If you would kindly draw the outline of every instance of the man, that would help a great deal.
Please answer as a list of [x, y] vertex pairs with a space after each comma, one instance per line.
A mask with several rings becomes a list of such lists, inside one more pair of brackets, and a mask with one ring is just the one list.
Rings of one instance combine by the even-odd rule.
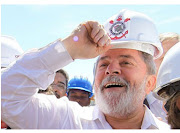
[[180, 72], [179, 67], [180, 69], [180, 64], [178, 60], [180, 59], [180, 43], [177, 43], [168, 51], [163, 60], [158, 73], [157, 80], [156, 88], [154, 91], [157, 98], [166, 102], [165, 107], [168, 112], [168, 122], [171, 126], [172, 129], [180, 129]]
[[[61, 41], [59, 40], [35, 52], [27, 54], [7, 71], [2, 74], [2, 117], [7, 123], [15, 128], [45, 128], [78, 129], [165, 129], [169, 128], [166, 124], [156, 118], [143, 103], [146, 93], [149, 93], [155, 83], [156, 80], [155, 71], [150, 69], [154, 67], [152, 57], [159, 57], [162, 53], [162, 48], [159, 42], [156, 29], [152, 21], [146, 16], [140, 13], [127, 10], [122, 10], [121, 12], [108, 20], [105, 26], [108, 33], [104, 31], [103, 27], [96, 22], [90, 21], [83, 23], [69, 36]], [[56, 70], [63, 67], [76, 59], [87, 59], [96, 57], [96, 56], [100, 55], [97, 65], [95, 76], [94, 86], [97, 106], [88, 108], [83, 108], [74, 102], [71, 102], [65, 97], [57, 99], [43, 95], [40, 96], [36, 95], [37, 89], [40, 87], [45, 88], [52, 83], [52, 78]], [[22, 71], [18, 66], [23, 66], [24, 74]], [[110, 45], [110, 37], [113, 42]], [[12, 120], [7, 120], [10, 116]], [[32, 65], [37, 63], [38, 61], [38, 65]]]
[[158, 73], [159, 67], [164, 58], [165, 55], [170, 48], [180, 41], [180, 37], [179, 34], [171, 32], [167, 32], [165, 33], [161, 33], [159, 36], [161, 42], [163, 47], [163, 53], [160, 58], [156, 59], [155, 60], [156, 65], [157, 69], [156, 74]]
[[90, 82], [89, 80], [88, 82], [88, 79], [80, 77], [81, 78], [74, 77], [76, 78], [71, 79], [68, 84], [67, 93], [68, 98], [70, 101], [74, 101], [79, 103], [82, 107], [85, 106], [89, 106], [90, 104], [90, 99], [93, 95], [92, 90], [92, 86]]
[[67, 86], [69, 78], [68, 74], [62, 69], [61, 69], [57, 71], [55, 76], [54, 81], [50, 86], [52, 89], [52, 90], [57, 98], [62, 98], [60, 97], [66, 96]]
[[[18, 58], [23, 52], [23, 51], [19, 44], [16, 40], [16, 39], [10, 36], [6, 36], [5, 35], [1, 36], [1, 70], [7, 68], [11, 63], [15, 62]], [[5, 123], [1, 120], [1, 128], [5, 128], [9, 129], [10, 127]]]
[[[180, 36], [176, 33], [170, 32], [166, 32], [168, 33], [163, 33], [159, 35], [159, 37], [163, 47], [163, 53], [160, 58], [156, 59], [155, 58], [156, 70], [156, 75], [157, 75], [159, 68], [160, 65], [163, 60], [165, 55], [169, 49], [177, 43], [179, 42], [180, 38]], [[150, 92], [146, 97], [147, 101], [149, 105], [150, 111], [151, 109], [152, 113], [154, 113], [156, 117], [160, 117], [165, 122], [167, 122], [166, 115], [166, 113], [163, 108], [163, 102], [159, 100], [154, 97], [152, 92]]]

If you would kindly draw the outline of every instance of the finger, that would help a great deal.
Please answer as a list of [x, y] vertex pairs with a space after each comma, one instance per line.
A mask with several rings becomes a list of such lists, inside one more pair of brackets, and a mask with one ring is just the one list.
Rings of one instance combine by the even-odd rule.
[[106, 46], [110, 45], [111, 40], [108, 35], [105, 35], [101, 38], [100, 39], [97, 44], [100, 46], [105, 46], [106, 44]]
[[104, 46], [106, 43], [108, 39], [108, 38], [104, 36], [100, 38], [97, 43], [99, 47], [100, 46]]
[[85, 25], [87, 29], [89, 34], [91, 37], [91, 38], [95, 39], [94, 38], [101, 28], [101, 27], [98, 22], [94, 21], [88, 21], [88, 23], [87, 21]]
[[111, 44], [111, 40], [108, 35], [108, 41], [107, 39], [106, 46], [107, 46]]
[[112, 48], [112, 45], [108, 45], [107, 47], [106, 45], [102, 47], [99, 47], [98, 52], [99, 55], [107, 51], [111, 48]]
[[[102, 39], [105, 34], [105, 31], [102, 29], [101, 28], [94, 38], [94, 42], [96, 43], [101, 39]], [[108, 39], [108, 38], [107, 37], [107, 39]]]
[[86, 22], [81, 25], [85, 26], [86, 29], [90, 37], [92, 29], [89, 23], [87, 22]]

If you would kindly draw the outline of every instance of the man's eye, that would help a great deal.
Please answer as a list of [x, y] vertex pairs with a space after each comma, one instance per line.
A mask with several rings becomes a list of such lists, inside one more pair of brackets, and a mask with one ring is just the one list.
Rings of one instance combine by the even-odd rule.
[[131, 65], [131, 63], [126, 61], [119, 63], [122, 65]]
[[108, 64], [101, 64], [100, 67], [104, 67], [109, 65]]

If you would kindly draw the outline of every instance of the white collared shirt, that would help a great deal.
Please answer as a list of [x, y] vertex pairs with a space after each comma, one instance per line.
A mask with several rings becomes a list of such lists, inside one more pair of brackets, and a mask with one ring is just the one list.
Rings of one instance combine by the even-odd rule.
[[[3, 71], [1, 78], [2, 78], [1, 102], [1, 106], [2, 114], [1, 112], [2, 120], [5, 122], [12, 128], [31, 129], [112, 129], [106, 120], [102, 112], [96, 107], [81, 107], [78, 103], [70, 101], [65, 97], [58, 99], [53, 95], [38, 94], [38, 89], [46, 89], [53, 81], [56, 71], [73, 61], [61, 42], [55, 42], [48, 46], [38, 50], [34, 50], [26, 54], [17, 61], [12, 67], [7, 69]], [[160, 121], [152, 115], [152, 114], [146, 107], [146, 109], [141, 129], [169, 129], [168, 125]]]
[[163, 101], [161, 101], [157, 99], [154, 97], [152, 92], [150, 92], [146, 97], [147, 100], [151, 111], [156, 117], [161, 117], [163, 121], [167, 123], [166, 117], [167, 117], [166, 113], [163, 109]]

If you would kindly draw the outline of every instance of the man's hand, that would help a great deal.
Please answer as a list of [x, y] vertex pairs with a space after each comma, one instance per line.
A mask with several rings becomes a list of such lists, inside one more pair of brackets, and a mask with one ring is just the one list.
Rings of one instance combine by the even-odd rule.
[[98, 23], [99, 22], [92, 21], [88, 21], [86, 22], [81, 24], [73, 31], [71, 35], [61, 41], [63, 42], [65, 47], [73, 59], [88, 59], [93, 58], [105, 52], [112, 47], [110, 44], [110, 39], [103, 27], [103, 26]]

